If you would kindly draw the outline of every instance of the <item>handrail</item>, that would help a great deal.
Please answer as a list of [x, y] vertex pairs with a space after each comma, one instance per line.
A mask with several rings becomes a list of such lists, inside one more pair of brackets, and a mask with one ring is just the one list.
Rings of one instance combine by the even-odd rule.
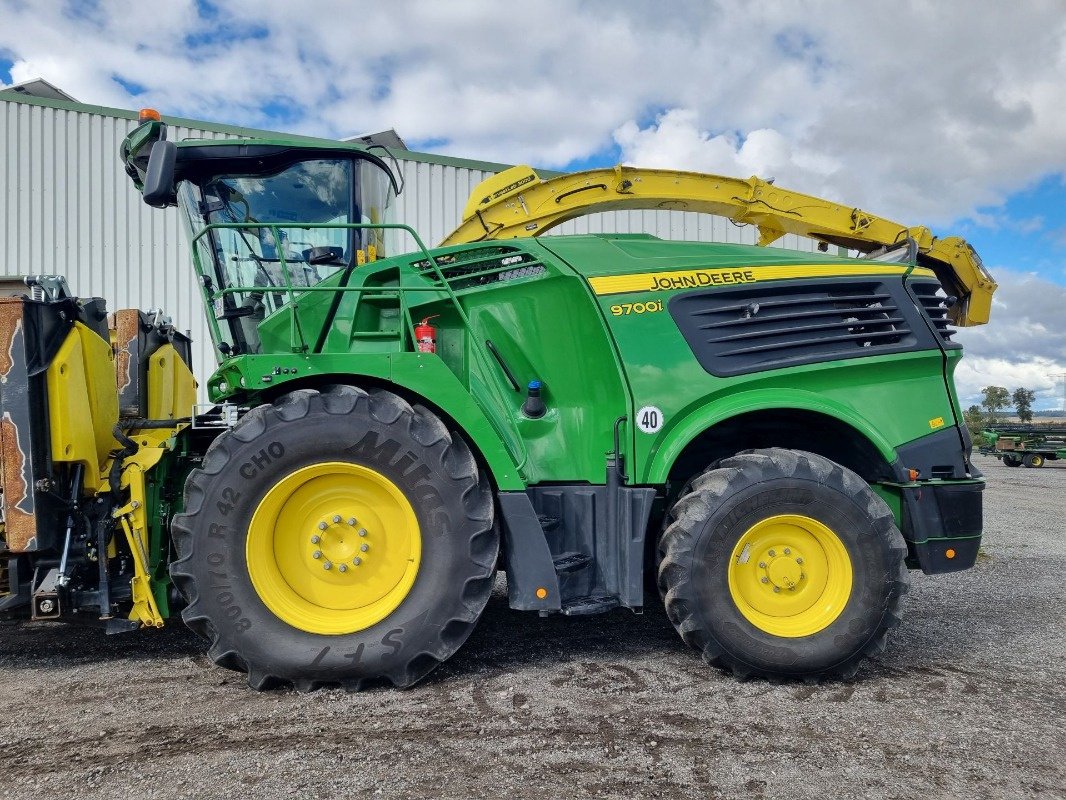
[[[465, 326], [469, 329], [469, 319], [453, 289], [445, 277], [436, 258], [429, 251], [415, 230], [405, 223], [267, 223], [253, 222], [210, 223], [192, 237], [194, 266], [200, 278], [206, 304], [210, 306], [216, 300], [231, 294], [251, 292], [270, 292], [272, 287], [254, 286], [226, 286], [217, 290], [209, 290], [204, 278], [214, 281], [216, 277], [204, 272], [197, 244], [212, 232], [219, 230], [270, 230], [277, 254], [284, 282], [283, 286], [273, 287], [273, 291], [282, 291], [289, 297], [286, 306], [291, 310], [293, 331], [298, 343], [294, 340], [294, 347], [306, 351], [307, 345], [297, 319], [297, 293], [314, 292], [396, 293], [399, 298], [404, 329], [412, 348], [416, 339], [414, 325], [405, 295], [410, 291], [425, 291], [444, 292]], [[376, 229], [381, 230], [401, 230], [410, 234], [418, 249], [405, 255], [414, 260], [425, 260], [431, 267], [440, 286], [405, 286], [403, 264], [397, 264], [397, 285], [393, 287], [341, 286], [317, 286], [297, 287], [293, 284], [281, 240], [281, 230], [302, 230], [323, 229], [348, 230]], [[207, 314], [215, 341], [221, 340], [222, 336], [216, 315]]]

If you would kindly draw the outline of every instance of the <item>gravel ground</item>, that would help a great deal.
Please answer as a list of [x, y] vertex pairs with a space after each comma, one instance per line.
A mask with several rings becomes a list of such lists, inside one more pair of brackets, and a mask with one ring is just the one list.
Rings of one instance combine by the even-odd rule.
[[301, 695], [291, 691], [251, 692], [241, 676], [213, 667], [196, 639], [182, 627], [115, 637], [61, 625], [0, 623], [0, 693], [5, 699], [0, 738], [0, 797], [227, 797], [567, 798], [571, 797], [760, 798], [1062, 798], [1066, 793], [1064, 574], [1066, 570], [1066, 463], [1039, 469], [1007, 469], [991, 458], [979, 458], [987, 473], [985, 553], [974, 570], [936, 578], [914, 573], [904, 621], [882, 656], [865, 666], [852, 682], [816, 686], [736, 681], [705, 666], [676, 636], [657, 602], [640, 617], [620, 610], [600, 617], [543, 619], [511, 611], [498, 591], [474, 634], [457, 656], [412, 691], [377, 689], [354, 696], [333, 690]]

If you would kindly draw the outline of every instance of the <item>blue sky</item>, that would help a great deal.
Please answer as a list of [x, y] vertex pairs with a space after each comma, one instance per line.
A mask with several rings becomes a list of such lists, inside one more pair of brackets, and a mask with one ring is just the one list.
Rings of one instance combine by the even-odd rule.
[[1030, 186], [1007, 195], [1001, 205], [977, 208], [978, 216], [961, 219], [956, 230], [974, 244], [978, 251], [989, 264], [1007, 265], [1016, 271], [1037, 273], [1057, 283], [1066, 284], [1066, 181], [1061, 173], [1046, 175]]
[[572, 170], [619, 163], [776, 178], [778, 184], [970, 240], [1000, 282], [992, 324], [960, 333], [969, 353], [956, 379], [967, 402], [989, 383], [1037, 388], [1039, 408], [1062, 404], [1050, 373], [1066, 371], [1066, 28], [1061, 3], [1043, 0], [976, 6], [967, 0], [877, 2], [676, 0], [665, 9], [635, 0], [525, 0], [520, 19], [489, 0], [396, 0], [389, 4], [354, 4], [344, 0], [182, 0], [153, 4], [0, 0], [0, 84], [42, 76], [83, 102], [127, 108], [153, 105], [167, 114], [338, 138], [394, 127], [413, 148], [484, 160]]

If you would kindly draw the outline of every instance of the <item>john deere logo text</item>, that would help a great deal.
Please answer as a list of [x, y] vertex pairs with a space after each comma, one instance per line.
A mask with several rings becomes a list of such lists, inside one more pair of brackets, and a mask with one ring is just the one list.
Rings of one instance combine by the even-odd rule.
[[719, 271], [701, 271], [679, 272], [653, 276], [653, 284], [651, 288], [654, 291], [661, 291], [717, 285], [728, 285], [749, 283], [757, 280], [752, 270]]

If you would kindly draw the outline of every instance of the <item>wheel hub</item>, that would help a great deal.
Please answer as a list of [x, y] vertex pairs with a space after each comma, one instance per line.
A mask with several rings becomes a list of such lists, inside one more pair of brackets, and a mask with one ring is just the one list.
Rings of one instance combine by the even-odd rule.
[[[766, 573], [770, 584], [779, 589], [787, 589], [793, 592], [803, 579], [802, 565], [802, 557], [790, 555], [773, 556], [766, 569]], [[798, 563], [796, 558], [800, 559]]]
[[412, 506], [401, 490], [380, 472], [348, 462], [328, 462], [295, 470], [272, 487], [260, 503], [250, 523], [246, 549], [249, 572], [259, 597], [280, 618], [297, 628], [319, 634], [349, 633], [371, 626], [392, 612], [403, 601], [414, 582], [421, 556], [421, 533]]
[[841, 539], [820, 521], [801, 515], [779, 515], [759, 521], [741, 536], [735, 547], [727, 575], [731, 596], [742, 615], [759, 629], [777, 636], [797, 637], [810, 635], [830, 625], [843, 610], [851, 593], [852, 571], [850, 558]]
[[354, 515], [334, 514], [327, 519], [320, 521], [309, 536], [306, 551], [312, 561], [311, 568], [317, 567], [327, 571], [335, 568], [339, 575], [349, 576], [351, 580], [358, 580], [357, 568], [367, 565], [370, 555], [372, 538], [369, 531]]

